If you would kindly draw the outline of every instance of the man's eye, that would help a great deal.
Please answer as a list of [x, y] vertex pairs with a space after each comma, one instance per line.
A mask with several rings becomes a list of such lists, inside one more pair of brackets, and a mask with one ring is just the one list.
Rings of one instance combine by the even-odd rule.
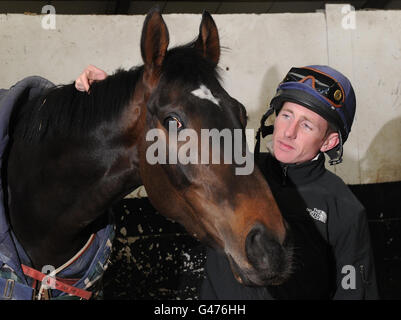
[[309, 124], [305, 123], [303, 123], [303, 127], [308, 130], [312, 130], [312, 128]]
[[173, 122], [173, 126], [175, 121], [177, 128], [178, 129], [179, 129], [183, 127], [183, 125], [180, 119], [176, 116], [168, 116], [164, 121], [164, 125], [168, 130], [169, 128], [170, 122]]

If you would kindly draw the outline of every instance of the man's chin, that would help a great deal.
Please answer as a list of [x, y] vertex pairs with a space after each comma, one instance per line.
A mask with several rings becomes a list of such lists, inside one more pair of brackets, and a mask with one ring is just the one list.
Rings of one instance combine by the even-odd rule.
[[279, 151], [273, 152], [273, 154], [277, 160], [283, 163], [287, 163], [288, 164], [292, 163], [296, 163], [296, 157], [291, 153], [293, 152], [286, 152], [281, 150], [277, 150]]

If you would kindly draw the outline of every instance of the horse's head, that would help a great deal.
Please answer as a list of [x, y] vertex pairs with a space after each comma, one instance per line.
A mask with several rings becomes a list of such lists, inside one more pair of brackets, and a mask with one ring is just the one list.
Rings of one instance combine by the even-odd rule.
[[143, 132], [138, 136], [139, 166], [141, 178], [152, 204], [163, 214], [183, 224], [189, 232], [210, 245], [222, 249], [227, 255], [237, 280], [246, 284], [263, 285], [281, 283], [289, 274], [291, 267], [291, 250], [286, 247], [286, 229], [284, 221], [267, 183], [257, 168], [253, 166], [253, 159], [247, 149], [245, 131], [247, 118], [244, 106], [228, 94], [220, 85], [216, 68], [220, 57], [220, 48], [218, 31], [212, 17], [207, 13], [203, 14], [198, 38], [188, 45], [167, 50], [169, 39], [167, 27], [158, 11], [154, 10], [146, 16], [141, 39], [141, 51], [144, 62], [141, 86], [135, 93], [134, 118], [141, 119], [135, 127], [137, 132]]

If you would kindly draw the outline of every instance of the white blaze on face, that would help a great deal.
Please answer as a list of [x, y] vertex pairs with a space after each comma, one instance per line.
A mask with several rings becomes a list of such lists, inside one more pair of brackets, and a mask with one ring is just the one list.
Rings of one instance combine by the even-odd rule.
[[201, 99], [206, 99], [210, 101], [220, 107], [219, 100], [215, 98], [211, 92], [205, 85], [201, 84], [199, 88], [195, 90], [192, 91], [191, 94]]

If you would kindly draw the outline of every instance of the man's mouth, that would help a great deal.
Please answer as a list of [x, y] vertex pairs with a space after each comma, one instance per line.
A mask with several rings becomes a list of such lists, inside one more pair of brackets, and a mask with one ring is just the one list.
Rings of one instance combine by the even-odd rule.
[[278, 141], [278, 146], [280, 150], [285, 151], [291, 151], [295, 149], [294, 147], [283, 142], [279, 140]]

